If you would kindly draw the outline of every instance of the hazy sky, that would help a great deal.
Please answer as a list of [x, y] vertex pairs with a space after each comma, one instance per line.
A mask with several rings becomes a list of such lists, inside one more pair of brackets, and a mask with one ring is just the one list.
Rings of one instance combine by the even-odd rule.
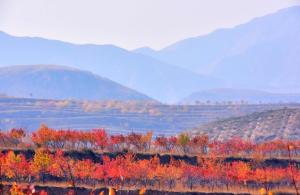
[[246, 22], [255, 17], [271, 13], [279, 9], [295, 5], [300, 4], [300, 0], [0, 0], [0, 30], [14, 35], [23, 36], [36, 36], [67, 41], [77, 43], [113, 44], [124, 48], [131, 49], [143, 46], [148, 46], [159, 49], [179, 40], [208, 33], [218, 28], [235, 26], [235, 25]]

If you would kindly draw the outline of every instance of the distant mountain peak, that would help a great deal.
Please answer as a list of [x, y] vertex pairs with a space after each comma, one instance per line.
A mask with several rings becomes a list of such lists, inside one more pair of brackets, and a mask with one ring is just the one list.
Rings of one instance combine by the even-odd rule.
[[138, 53], [150, 52], [154, 52], [158, 50], [155, 50], [150, 47], [139, 47], [141, 48], [137, 48], [131, 51]]

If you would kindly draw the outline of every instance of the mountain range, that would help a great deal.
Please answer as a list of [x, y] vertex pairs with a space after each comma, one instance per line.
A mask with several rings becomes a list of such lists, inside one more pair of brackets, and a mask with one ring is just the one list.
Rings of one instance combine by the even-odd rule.
[[205, 103], [209, 102], [214, 104], [219, 103], [239, 103], [243, 104], [250, 103], [248, 104], [275, 103], [293, 103], [300, 102], [300, 94], [290, 94], [272, 93], [256, 90], [242, 89], [238, 89], [222, 88], [220, 89], [215, 89], [205, 90], [193, 93], [189, 96], [185, 98], [180, 102], [185, 103], [191, 104], [200, 103]]
[[108, 78], [125, 86], [131, 88], [163, 102], [170, 101], [176, 101], [188, 95], [193, 91], [208, 87], [208, 88], [217, 86], [218, 81], [209, 77], [203, 76], [188, 70], [162, 62], [153, 58], [132, 52], [110, 45], [79, 45], [58, 41], [40, 38], [22, 37], [14, 37], [2, 32], [0, 35], [0, 65], [4, 66], [24, 64], [52, 64], [68, 66], [90, 71], [101, 76]]
[[294, 6], [262, 17], [256, 18], [247, 23], [228, 29], [220, 29], [206, 35], [183, 40], [173, 44], [159, 51], [155, 51], [150, 48], [142, 48], [135, 50], [135, 52], [150, 56], [165, 62], [185, 68], [195, 72], [221, 79], [223, 83], [221, 88], [255, 89], [273, 92], [296, 93], [300, 93], [300, 60], [299, 56], [300, 50], [300, 6]]
[[22, 65], [18, 66], [0, 67], [0, 92], [9, 96], [30, 98], [51, 99], [65, 99], [88, 100], [152, 100], [149, 97], [136, 91], [130, 89], [112, 81], [89, 72], [63, 66], [47, 65]]
[[1, 32], [0, 37], [0, 66], [39, 64], [51, 64], [68, 66], [93, 72], [93, 73], [112, 80], [125, 86], [162, 102], [177, 102], [198, 91], [220, 88], [245, 89], [251, 89], [267, 91], [274, 93], [300, 93], [300, 60], [299, 56], [300, 50], [300, 6], [295, 6], [250, 21], [233, 28], [217, 30], [209, 34], [180, 41], [160, 50], [156, 51], [150, 48], [142, 48], [130, 51], [111, 45], [94, 45], [90, 44], [80, 45], [65, 42], [34, 37], [17, 37]]

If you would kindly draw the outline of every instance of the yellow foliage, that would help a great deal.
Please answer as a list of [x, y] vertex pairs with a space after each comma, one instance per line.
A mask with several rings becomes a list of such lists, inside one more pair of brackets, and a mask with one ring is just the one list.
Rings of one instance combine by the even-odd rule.
[[259, 191], [259, 194], [262, 195], [266, 195], [266, 190], [263, 188], [262, 187]]
[[273, 192], [269, 191], [268, 194], [269, 195], [273, 195]]
[[142, 142], [145, 143], [150, 142], [152, 138], [153, 134], [153, 132], [152, 131], [148, 131], [150, 132], [146, 132], [148, 133], [142, 136]]
[[50, 155], [46, 150], [42, 149], [38, 149], [35, 153], [33, 160], [33, 166], [36, 171], [44, 170], [48, 168], [49, 167], [51, 163], [51, 159]]
[[17, 163], [21, 163], [22, 159], [20, 155], [16, 155], [13, 151], [9, 151], [7, 155], [5, 160], [5, 164], [4, 164], [7, 168], [5, 172], [5, 174], [8, 178], [12, 178], [16, 176], [16, 174], [13, 169], [10, 168], [10, 166], [12, 166], [16, 164]]
[[139, 194], [140, 195], [145, 195], [146, 193], [146, 188], [144, 187], [140, 189]]
[[10, 194], [13, 195], [25, 195], [22, 191], [17, 185], [15, 181], [10, 189]]
[[109, 190], [109, 195], [115, 195], [115, 190], [114, 189], [110, 187]]

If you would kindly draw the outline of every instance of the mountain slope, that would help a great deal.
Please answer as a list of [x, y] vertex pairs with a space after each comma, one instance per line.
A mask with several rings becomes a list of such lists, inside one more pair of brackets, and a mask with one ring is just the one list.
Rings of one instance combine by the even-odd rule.
[[133, 53], [123, 49], [110, 45], [78, 45], [57, 41], [39, 38], [21, 37], [14, 37], [4, 33], [0, 33], [0, 65], [31, 64], [55, 64], [68, 66], [71, 65], [79, 69], [88, 70], [117, 82], [130, 88], [134, 89], [154, 98], [163, 101], [176, 101], [183, 98], [189, 94], [196, 90], [205, 89], [212, 87], [217, 87], [218, 81], [209, 77], [202, 76], [182, 68], [167, 64], [153, 58], [139, 54]]
[[300, 92], [300, 77], [298, 76], [300, 72], [300, 60], [299, 56], [300, 50], [300, 6], [297, 6], [285, 9], [263, 17], [257, 18], [249, 22], [230, 29], [221, 29], [207, 35], [188, 39], [181, 41], [159, 51], [154, 51], [148, 48], [142, 48], [134, 51], [154, 57], [165, 62], [183, 67], [195, 72], [209, 75], [224, 80], [223, 87], [257, 89], [275, 92], [289, 92], [291, 93]]
[[274, 110], [257, 113], [252, 114], [240, 117], [232, 118], [206, 124], [196, 128], [191, 131], [193, 134], [204, 133], [208, 135], [213, 139], [226, 140], [234, 137], [238, 137], [255, 141], [271, 140], [280, 139], [300, 139], [300, 109], [281, 109], [279, 110]]
[[48, 99], [70, 99], [93, 100], [151, 100], [150, 98], [142, 94], [118, 84], [112, 81], [93, 74], [89, 72], [77, 70], [77, 69], [60, 66], [46, 65], [33, 65], [29, 66], [24, 65], [20, 66], [12, 66], [0, 68], [0, 93], [2, 93], [10, 96], [23, 97], [30, 97]]
[[198, 101], [203, 102], [209, 101], [213, 103], [216, 102], [237, 102], [252, 103], [276, 103], [283, 102], [287, 103], [294, 102], [300, 102], [300, 94], [289, 94], [271, 93], [263, 91], [243, 89], [228, 89], [225, 88], [221, 89], [217, 89], [205, 90], [197, 92], [194, 93], [187, 97], [182, 100], [182, 102], [189, 103], [194, 103]]

